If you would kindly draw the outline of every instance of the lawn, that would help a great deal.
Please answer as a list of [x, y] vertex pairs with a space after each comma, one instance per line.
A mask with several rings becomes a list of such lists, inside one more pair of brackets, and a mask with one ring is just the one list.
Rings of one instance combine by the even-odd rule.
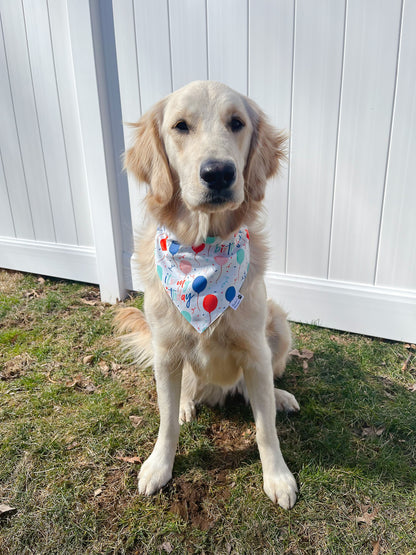
[[[285, 458], [301, 487], [298, 502], [289, 513], [272, 504], [262, 491], [262, 477], [251, 410], [239, 398], [220, 409], [199, 408], [197, 420], [182, 427], [173, 480], [158, 494], [149, 499], [138, 495], [136, 479], [140, 463], [150, 454], [158, 429], [157, 399], [151, 370], [138, 371], [130, 360], [123, 360], [112, 332], [112, 307], [100, 302], [97, 287], [13, 272], [0, 271], [0, 554], [166, 553], [389, 554], [399, 555], [416, 554], [416, 346], [349, 334], [307, 325], [292, 324], [294, 346], [301, 355], [310, 350], [309, 360], [294, 353], [280, 386], [296, 394], [302, 412], [294, 415], [277, 414], [276, 424]], [[141, 296], [129, 299], [125, 304], [140, 306]]]

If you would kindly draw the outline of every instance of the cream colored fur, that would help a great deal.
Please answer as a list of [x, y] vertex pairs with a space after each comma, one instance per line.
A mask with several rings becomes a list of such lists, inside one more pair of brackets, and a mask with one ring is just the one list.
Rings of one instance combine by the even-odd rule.
[[[273, 377], [283, 374], [291, 342], [290, 330], [285, 314], [279, 306], [267, 299], [263, 278], [267, 255], [267, 249], [261, 223], [261, 204], [267, 179], [276, 173], [284, 153], [285, 136], [274, 129], [254, 102], [219, 83], [199, 80], [167, 96], [137, 122], [135, 144], [126, 152], [126, 168], [150, 186], [146, 201], [148, 219], [140, 236], [137, 252], [142, 280], [145, 286], [144, 313], [134, 308], [121, 309], [116, 318], [116, 326], [123, 335], [120, 339], [141, 365], [153, 364], [156, 379], [160, 417], [160, 429], [153, 452], [143, 465], [139, 475], [139, 492], [152, 495], [170, 480], [179, 434], [179, 422], [187, 422], [195, 416], [195, 407], [198, 403], [221, 404], [229, 394], [240, 392], [250, 401], [256, 424], [256, 436], [263, 468], [264, 490], [271, 500], [291, 509], [296, 500], [297, 485], [282, 456], [275, 426], [275, 410], [300, 410], [294, 395], [273, 387]], [[207, 235], [225, 238], [245, 223], [250, 231], [250, 268], [241, 290], [244, 298], [237, 310], [228, 309], [201, 335], [183, 318], [166, 293], [157, 275], [154, 259], [155, 232], [158, 224], [163, 224], [173, 232], [182, 244], [199, 244]], [[233, 161], [236, 169], [235, 180], [224, 203], [213, 203], [200, 176], [200, 166], [208, 159]], [[239, 130], [232, 128], [236, 118], [244, 124]], [[178, 128], [178, 122], [185, 122], [186, 130]]]

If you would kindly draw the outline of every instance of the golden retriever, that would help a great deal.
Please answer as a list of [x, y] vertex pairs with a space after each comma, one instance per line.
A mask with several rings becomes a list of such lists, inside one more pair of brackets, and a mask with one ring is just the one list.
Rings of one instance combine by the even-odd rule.
[[[241, 392], [251, 404], [256, 424], [256, 437], [263, 469], [264, 489], [270, 499], [288, 510], [296, 501], [297, 485], [281, 454], [275, 423], [275, 410], [297, 411], [299, 407], [294, 395], [274, 388], [273, 377], [283, 374], [291, 342], [290, 329], [284, 312], [277, 304], [267, 300], [263, 277], [267, 255], [266, 242], [261, 223], [261, 207], [267, 179], [276, 173], [284, 156], [285, 136], [270, 125], [263, 113], [253, 101], [218, 82], [198, 81], [189, 84], [160, 101], [135, 124], [136, 132], [134, 144], [126, 153], [124, 166], [141, 181], [149, 185], [146, 203], [147, 222], [140, 235], [137, 251], [144, 291], [144, 313], [134, 308], [121, 308], [116, 317], [116, 326], [126, 346], [141, 365], [153, 364], [156, 381], [161, 428], [153, 451], [139, 472], [139, 491], [147, 496], [155, 493], [171, 479], [181, 423], [192, 420], [197, 403], [221, 404], [230, 393]], [[205, 263], [200, 257], [200, 250], [206, 247], [209, 259], [210, 242], [223, 251], [223, 245], [240, 248], [242, 240], [246, 243], [246, 262], [242, 285], [241, 268], [234, 262], [233, 279], [239, 273], [237, 286], [228, 287], [234, 297], [238, 292], [239, 306], [232, 304], [210, 322], [219, 289], [215, 295], [209, 295], [194, 283], [187, 298], [183, 292], [197, 267]], [[166, 262], [167, 268], [183, 274], [184, 280], [177, 280], [178, 291], [170, 293], [154, 257], [170, 251], [173, 256]], [[175, 298], [192, 299], [205, 318], [202, 332], [191, 325], [191, 308], [183, 311], [171, 301]], [[214, 272], [214, 288], [220, 278], [225, 258], [220, 258]], [[190, 261], [177, 250], [194, 248]]]

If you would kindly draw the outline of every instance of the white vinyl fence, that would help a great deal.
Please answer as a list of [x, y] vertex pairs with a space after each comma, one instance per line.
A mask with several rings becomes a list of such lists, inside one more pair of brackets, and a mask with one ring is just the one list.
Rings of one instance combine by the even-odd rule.
[[416, 32], [416, 3], [411, 0], [112, 0], [0, 0], [1, 30], [0, 52], [1, 136], [0, 199], [0, 266], [99, 283], [103, 300], [115, 301], [129, 289], [141, 288], [134, 273], [133, 231], [142, 221], [141, 201], [145, 190], [121, 173], [120, 155], [131, 138], [121, 122], [135, 121], [157, 100], [193, 79], [216, 79], [257, 100], [276, 126], [290, 131], [290, 162], [281, 176], [269, 183], [267, 200], [269, 237], [272, 248], [267, 281], [270, 296], [281, 302], [292, 319], [392, 339], [416, 342]]

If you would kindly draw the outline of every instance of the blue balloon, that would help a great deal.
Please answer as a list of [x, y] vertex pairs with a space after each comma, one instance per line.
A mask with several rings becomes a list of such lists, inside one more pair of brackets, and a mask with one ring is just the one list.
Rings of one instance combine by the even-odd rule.
[[207, 282], [206, 278], [202, 276], [197, 276], [199, 277], [195, 278], [192, 284], [192, 287], [197, 294], [201, 293], [205, 288], [207, 286]]
[[231, 286], [226, 290], [225, 294], [226, 300], [229, 302], [231, 302], [234, 298], [236, 294], [236, 291], [234, 287], [232, 286]]
[[173, 240], [170, 245], [169, 250], [172, 255], [174, 255], [178, 252], [180, 245], [178, 242]]

